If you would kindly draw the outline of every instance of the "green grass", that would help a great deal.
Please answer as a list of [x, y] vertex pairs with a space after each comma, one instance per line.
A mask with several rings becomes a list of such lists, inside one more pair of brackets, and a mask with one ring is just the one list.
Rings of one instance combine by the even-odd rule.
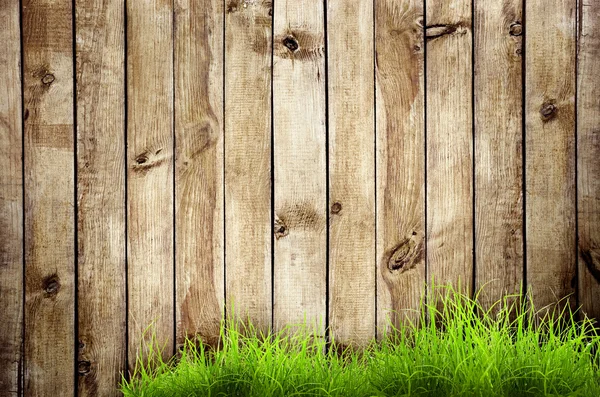
[[129, 380], [123, 379], [121, 387], [125, 396], [257, 396], [343, 396], [350, 397], [373, 396], [519, 396], [600, 396], [600, 356], [598, 349], [600, 338], [591, 320], [576, 321], [568, 305], [557, 305], [553, 310], [535, 311], [530, 299], [522, 302], [517, 296], [508, 296], [497, 302], [492, 310], [485, 312], [477, 301], [446, 287], [435, 287], [439, 292], [439, 301], [421, 305], [419, 325], [410, 324], [395, 328], [379, 342], [373, 342], [363, 349], [347, 349], [341, 353], [335, 339], [326, 354], [324, 338], [312, 338], [308, 332], [291, 328], [275, 334], [262, 335], [251, 326], [240, 326], [228, 321], [221, 328], [221, 344], [217, 350], [187, 341], [179, 357], [168, 362], [163, 361], [156, 343], [151, 343], [148, 361], [138, 358], [136, 369]]

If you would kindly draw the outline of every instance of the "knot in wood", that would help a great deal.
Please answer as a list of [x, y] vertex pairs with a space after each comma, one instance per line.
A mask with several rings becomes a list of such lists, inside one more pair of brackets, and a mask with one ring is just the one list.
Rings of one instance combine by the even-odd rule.
[[554, 104], [550, 102], [543, 103], [540, 109], [540, 113], [544, 121], [547, 121], [554, 117], [556, 113], [557, 109], [557, 108]]
[[275, 222], [274, 227], [274, 233], [276, 238], [278, 239], [286, 236], [289, 234], [289, 230], [285, 224], [281, 219], [277, 219]]
[[338, 202], [335, 202], [332, 204], [331, 211], [334, 214], [339, 214], [342, 209], [342, 204]]
[[55, 78], [53, 74], [48, 73], [43, 76], [42, 80], [41, 80], [44, 85], [50, 85], [53, 81], [54, 83]]
[[509, 34], [512, 36], [521, 36], [522, 34], [522, 26], [520, 22], [515, 22], [511, 24], [509, 28]]
[[293, 36], [289, 36], [283, 39], [283, 45], [288, 48], [291, 52], [294, 52], [298, 50], [299, 46], [298, 42]]
[[52, 276], [46, 278], [43, 282], [43, 288], [44, 292], [47, 297], [56, 295], [60, 289], [60, 284], [59, 279], [56, 275], [52, 275]]
[[136, 161], [137, 164], [144, 164], [148, 161], [148, 157], [145, 155], [141, 155], [137, 157], [135, 161]]
[[90, 361], [84, 360], [82, 360], [78, 362], [78, 371], [79, 375], [85, 376], [86, 375], [91, 371], [91, 365]]

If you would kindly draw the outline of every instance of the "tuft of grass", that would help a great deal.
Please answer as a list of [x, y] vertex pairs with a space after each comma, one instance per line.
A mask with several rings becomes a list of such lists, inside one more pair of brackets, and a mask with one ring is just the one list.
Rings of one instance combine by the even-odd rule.
[[534, 397], [539, 396], [600, 396], [600, 337], [592, 320], [587, 318], [577, 322], [568, 304], [562, 304], [536, 311], [530, 299], [523, 299], [518, 295], [508, 295], [486, 310], [478, 303], [477, 295], [473, 299], [449, 286], [435, 287], [440, 293], [429, 303], [421, 302], [419, 323], [404, 322], [384, 335], [382, 340], [357, 349], [345, 348], [334, 340], [327, 347], [324, 340], [302, 327], [292, 330], [288, 327], [277, 333], [262, 334], [252, 326], [226, 321], [222, 321], [219, 347], [210, 348], [199, 342], [187, 340], [179, 356], [165, 362], [162, 358], [162, 352], [154, 338], [144, 360], [138, 359], [134, 372], [128, 379], [122, 378], [121, 389], [126, 397], [141, 396], [147, 397], [236, 396], [244, 397], [297, 396], [436, 396]]

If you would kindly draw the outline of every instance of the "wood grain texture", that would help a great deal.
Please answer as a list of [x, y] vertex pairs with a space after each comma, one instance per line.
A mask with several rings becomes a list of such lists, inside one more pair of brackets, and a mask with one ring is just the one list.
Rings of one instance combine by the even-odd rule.
[[175, 51], [175, 168], [176, 229], [177, 325], [177, 344], [183, 343], [185, 338], [197, 338], [207, 344], [214, 345], [218, 342], [224, 295], [223, 240], [223, 107], [223, 4], [215, 0], [194, 1], [186, 0], [176, 0], [175, 7], [174, 33]]
[[470, 290], [473, 274], [473, 195], [472, 166], [473, 158], [472, 113], [472, 39], [471, 0], [444, 0], [426, 3], [426, 80], [427, 178], [427, 269], [428, 279], [437, 283], [460, 283], [464, 290]]
[[274, 235], [274, 328], [279, 329], [286, 325], [305, 323], [320, 336], [324, 335], [326, 316], [326, 262], [327, 240], [326, 161], [324, 15], [323, 3], [309, 0], [285, 0], [276, 4], [274, 10], [273, 110], [274, 136]]
[[548, 305], [574, 292], [576, 258], [575, 205], [575, 120], [574, 108], [575, 90], [575, 48], [576, 2], [564, 0], [541, 1], [535, 0], [526, 2], [526, 111], [526, 246], [527, 285], [532, 289], [534, 302], [539, 308]]
[[24, 136], [25, 231], [26, 295], [25, 299], [24, 396], [64, 396], [75, 395], [74, 346], [75, 256], [74, 139], [72, 17], [72, 2], [64, 0], [25, 0], [22, 4], [23, 32]]
[[593, 318], [600, 319], [600, 162], [600, 99], [597, 94], [600, 90], [600, 70], [598, 66], [600, 62], [600, 3], [579, 1], [579, 10], [578, 84], [577, 113], [578, 176], [579, 256], [579, 302], [584, 313]]
[[374, 336], [375, 312], [375, 202], [374, 88], [373, 0], [328, 0], [327, 5], [328, 44], [329, 152], [329, 188], [330, 234], [329, 255], [330, 287], [329, 314], [332, 336], [342, 345], [366, 345]]
[[226, 258], [226, 297], [228, 316], [234, 312], [236, 319], [250, 319], [254, 325], [265, 331], [271, 327], [271, 239], [272, 224], [271, 213], [271, 80], [272, 4], [270, 0], [251, 1], [247, 0], [227, 0], [225, 11], [225, 85], [225, 148]]
[[76, 7], [77, 149], [78, 237], [78, 350], [79, 396], [117, 396], [121, 372], [126, 370], [125, 213], [125, 160], [124, 13], [124, 3], [120, 1], [87, 1], [77, 0]]
[[388, 0], [376, 0], [376, 63], [377, 101], [377, 266], [378, 270], [377, 295], [377, 333], [379, 338], [390, 329], [390, 325], [399, 326], [401, 321], [417, 319], [416, 313], [410, 310], [418, 309], [425, 282], [425, 206], [424, 79], [423, 0], [415, 0], [401, 3]]
[[23, 279], [23, 228], [22, 155], [21, 80], [20, 17], [19, 2], [4, 2], [0, 3], [0, 39], [3, 44], [3, 49], [0, 53], [0, 125], [0, 229], [2, 236], [0, 240], [0, 312], [0, 396], [18, 396], [21, 390], [20, 375], [22, 361]]
[[174, 322], [173, 259], [173, 38], [172, 26], [173, 12], [171, 0], [152, 0], [143, 2], [127, 1], [127, 36], [128, 48], [127, 59], [128, 109], [127, 132], [128, 253], [129, 319], [129, 365], [133, 365], [141, 344], [149, 342], [150, 332], [142, 340], [142, 333], [152, 322], [157, 339], [161, 345], [165, 344], [164, 354], [169, 357], [173, 351]]
[[524, 31], [522, 17], [523, 4], [521, 0], [508, 0], [501, 2], [491, 0], [475, 1], [474, 18], [475, 68], [475, 115], [475, 248], [476, 262], [475, 289], [484, 288], [479, 300], [488, 308], [503, 295], [519, 293], [523, 277], [524, 260], [523, 256], [522, 145], [522, 41]]

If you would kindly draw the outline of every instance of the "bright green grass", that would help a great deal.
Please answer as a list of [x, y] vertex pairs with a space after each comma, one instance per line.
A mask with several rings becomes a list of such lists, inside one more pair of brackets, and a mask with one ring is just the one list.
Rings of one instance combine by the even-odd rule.
[[322, 338], [311, 338], [307, 332], [279, 333], [266, 336], [256, 332], [251, 326], [243, 329], [230, 323], [221, 328], [222, 345], [215, 351], [188, 341], [179, 360], [164, 363], [155, 344], [151, 346], [150, 360], [138, 365], [130, 381], [123, 379], [122, 390], [126, 396], [257, 396], [343, 396], [350, 397], [373, 396], [516, 396], [600, 396], [599, 350], [600, 338], [591, 320], [575, 321], [571, 309], [549, 310], [540, 320], [540, 312], [535, 312], [529, 299], [528, 304], [517, 304], [517, 296], [509, 296], [496, 303], [494, 311], [484, 312], [477, 302], [447, 287], [435, 287], [444, 290], [438, 303], [422, 304], [420, 326], [408, 325], [395, 330], [378, 343], [373, 342], [362, 352], [336, 354], [336, 343], [324, 354], [325, 344]]

